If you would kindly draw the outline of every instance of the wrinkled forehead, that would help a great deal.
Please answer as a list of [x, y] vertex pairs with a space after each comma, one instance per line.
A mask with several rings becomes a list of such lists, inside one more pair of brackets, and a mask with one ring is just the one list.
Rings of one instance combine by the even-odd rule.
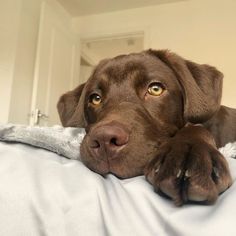
[[157, 81], [165, 83], [169, 83], [174, 80], [174, 73], [169, 67], [156, 57], [145, 53], [140, 53], [138, 54], [123, 55], [114, 58], [102, 61], [95, 69], [90, 79], [91, 84], [95, 86], [100, 85], [100, 87], [105, 86], [109, 86], [113, 85], [125, 87], [127, 84], [131, 84], [137, 87], [144, 85], [152, 81]]

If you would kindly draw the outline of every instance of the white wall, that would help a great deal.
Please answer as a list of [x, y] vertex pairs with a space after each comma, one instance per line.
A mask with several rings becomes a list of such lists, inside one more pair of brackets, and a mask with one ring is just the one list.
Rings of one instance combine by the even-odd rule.
[[82, 83], [86, 82], [92, 73], [93, 69], [93, 67], [91, 66], [84, 65], [80, 65], [80, 69], [79, 82]]
[[18, 36], [17, 45], [15, 53], [14, 69], [13, 74], [13, 80], [10, 100], [10, 104], [8, 122], [13, 123], [18, 123], [27, 124], [29, 120], [30, 106], [31, 101], [32, 91], [34, 72], [35, 59], [36, 55], [37, 42], [39, 27], [40, 16], [40, 12], [42, 0], [22, 0], [18, 31]]
[[10, 0], [6, 1], [0, 1], [0, 122], [7, 122], [8, 120], [9, 110], [10, 104], [11, 88], [13, 80], [13, 76], [15, 56], [15, 52], [17, 47], [18, 33], [19, 21], [20, 17], [21, 5], [21, 0]]
[[97, 15], [86, 16], [73, 19], [73, 27], [80, 33], [81, 37], [86, 37], [105, 34], [105, 35], [120, 32], [125, 32], [135, 30], [142, 28], [146, 30], [148, 29], [149, 37], [145, 46], [158, 49], [167, 48], [187, 58], [200, 63], [207, 63], [215, 66], [221, 70], [225, 75], [223, 97], [223, 103], [229, 106], [236, 107], [236, 97], [235, 93], [236, 81], [236, 72], [235, 68], [236, 64], [236, 0], [192, 0], [188, 1], [136, 9]]
[[37, 42], [37, 38], [39, 26], [40, 8], [42, 0], [9, 0], [0, 2], [0, 79], [0, 122], [4, 123], [17, 121], [17, 123], [28, 123], [27, 114], [29, 113], [29, 109], [31, 98], [33, 76]]

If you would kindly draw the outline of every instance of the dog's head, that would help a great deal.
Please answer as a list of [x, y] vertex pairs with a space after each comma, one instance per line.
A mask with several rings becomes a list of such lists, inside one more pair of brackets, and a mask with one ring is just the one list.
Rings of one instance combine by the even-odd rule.
[[213, 67], [206, 65], [201, 65], [185, 60], [177, 55], [163, 50], [149, 50], [136, 54], [124, 55], [101, 61], [86, 83], [63, 95], [58, 102], [58, 109], [61, 121], [64, 126], [82, 127], [86, 128], [86, 135], [81, 145], [81, 154], [83, 162], [91, 169], [100, 174], [112, 173], [122, 178], [130, 177], [142, 174], [145, 166], [155, 155], [162, 142], [174, 135], [176, 131], [189, 122], [194, 123], [202, 123], [208, 120], [219, 109], [220, 105], [223, 75]]

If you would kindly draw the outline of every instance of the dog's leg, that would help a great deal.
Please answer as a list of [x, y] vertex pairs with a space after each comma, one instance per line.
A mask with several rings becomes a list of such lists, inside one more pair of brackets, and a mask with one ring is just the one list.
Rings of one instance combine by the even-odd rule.
[[232, 183], [232, 179], [229, 170], [227, 161], [217, 149], [212, 135], [203, 127], [190, 125], [185, 127], [166, 143], [162, 145], [156, 156], [147, 166], [145, 172], [146, 178], [154, 187], [157, 192], [163, 193], [173, 199], [176, 205], [181, 205], [188, 201], [193, 201], [202, 202], [207, 204], [211, 204], [215, 202], [219, 194], [227, 189]]

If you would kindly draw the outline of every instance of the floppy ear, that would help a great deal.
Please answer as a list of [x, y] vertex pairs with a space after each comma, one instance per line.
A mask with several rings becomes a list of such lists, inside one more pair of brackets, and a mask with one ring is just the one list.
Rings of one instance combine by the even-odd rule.
[[221, 100], [222, 94], [222, 84], [223, 74], [215, 68], [211, 66], [205, 64], [201, 65], [184, 59], [177, 55], [166, 50], [161, 50], [157, 51], [153, 50], [148, 50], [148, 54], [149, 53], [156, 56], [173, 70], [184, 92], [183, 96], [184, 102], [184, 116], [186, 121], [194, 123], [201, 123], [207, 121], [220, 107]]
[[57, 107], [60, 119], [63, 126], [68, 127], [68, 126], [75, 127], [83, 127], [83, 129], [86, 125], [86, 123], [84, 115], [84, 103], [85, 91], [84, 86], [85, 88], [85, 83], [80, 85], [73, 90], [68, 92], [61, 96], [57, 104]]

